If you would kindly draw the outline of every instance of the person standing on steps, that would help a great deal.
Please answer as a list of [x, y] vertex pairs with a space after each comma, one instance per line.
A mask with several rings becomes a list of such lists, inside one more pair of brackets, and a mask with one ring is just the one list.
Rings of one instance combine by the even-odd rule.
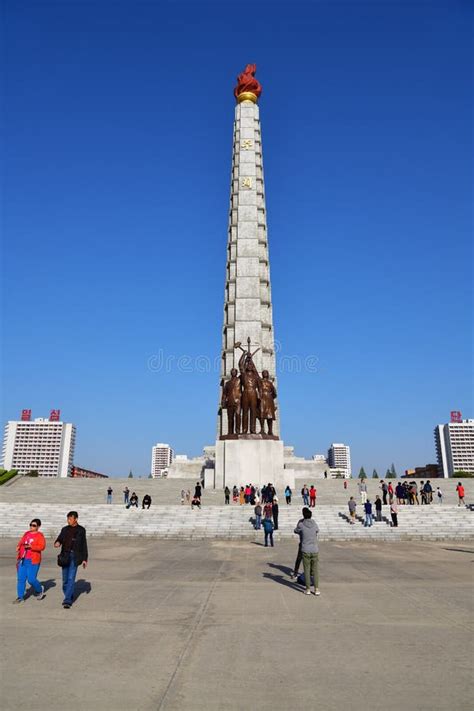
[[356, 510], [356, 505], [357, 507], [356, 501], [355, 501], [353, 496], [351, 496], [349, 502], [348, 501], [348, 506], [350, 517], [350, 522], [352, 525], [355, 524]]
[[313, 484], [312, 484], [309, 491], [310, 503], [310, 507], [315, 507], [316, 503], [317, 490], [316, 489]]
[[371, 527], [372, 525], [372, 505], [369, 499], [368, 498], [364, 505], [365, 517], [365, 521], [364, 526], [367, 527]]
[[317, 537], [319, 530], [318, 526], [312, 517], [312, 513], [310, 509], [305, 507], [303, 510], [303, 520], [298, 523], [294, 532], [300, 536], [305, 580], [305, 594], [310, 596], [311, 590], [311, 580], [313, 580], [314, 588], [314, 595], [320, 596], [319, 585], [319, 551]]
[[287, 505], [291, 505], [292, 490], [291, 489], [289, 485], [287, 485], [284, 493], [285, 495], [286, 503]]
[[272, 509], [272, 515], [274, 527], [274, 530], [278, 530], [278, 526], [279, 504], [278, 499], [276, 496], [273, 498]]
[[465, 491], [464, 487], [461, 482], [458, 482], [458, 484], [456, 488], [456, 491], [458, 495], [458, 506], [464, 505], [464, 501]]
[[230, 490], [228, 486], [226, 486], [224, 490], [225, 501], [225, 505], [229, 505], [230, 503]]
[[111, 486], [109, 486], [107, 490], [107, 504], [112, 504], [112, 498], [113, 490]]
[[302, 487], [301, 493], [303, 501], [304, 506], [308, 506], [309, 504], [309, 490], [306, 484]]
[[64, 609], [68, 609], [72, 606], [76, 574], [78, 567], [82, 564], [84, 570], [87, 566], [88, 560], [88, 549], [85, 528], [78, 524], [78, 513], [75, 511], [70, 511], [67, 515], [67, 526], [63, 527], [54, 544], [55, 549], [61, 547], [61, 551], [58, 557], [58, 563], [62, 568], [63, 593], [64, 597], [62, 605]]
[[39, 530], [41, 523], [40, 519], [34, 518], [29, 525], [29, 529], [21, 538], [16, 548], [17, 554], [17, 597], [13, 602], [20, 603], [24, 601], [26, 582], [30, 584], [36, 595], [37, 600], [42, 600], [45, 596], [43, 587], [36, 578], [41, 564], [41, 554], [46, 546], [45, 538]]
[[390, 510], [392, 522], [392, 527], [398, 527], [398, 506], [397, 504], [394, 500], [390, 506]]
[[377, 523], [382, 521], [382, 500], [381, 500], [379, 495], [376, 495], [375, 503], [376, 519]]
[[255, 530], [260, 530], [261, 526], [262, 512], [262, 507], [260, 503], [257, 503], [254, 508], [255, 520]]
[[129, 499], [130, 491], [128, 487], [127, 485], [123, 491], [124, 500], [124, 504], [127, 505], [129, 503]]
[[359, 482], [358, 486], [360, 495], [361, 503], [361, 504], [365, 504], [367, 501], [367, 484], [366, 484], [364, 479]]
[[443, 493], [439, 486], [438, 488], [437, 486], [437, 495], [438, 503], [441, 504], [443, 503]]
[[196, 482], [195, 490], [194, 494], [194, 498], [199, 500], [200, 501], [201, 501], [202, 493], [202, 489], [200, 481]]

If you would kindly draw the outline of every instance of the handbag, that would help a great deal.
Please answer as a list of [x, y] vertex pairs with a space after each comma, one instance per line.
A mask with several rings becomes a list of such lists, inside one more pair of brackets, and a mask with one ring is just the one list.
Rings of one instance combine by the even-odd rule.
[[69, 564], [70, 560], [69, 551], [65, 551], [61, 550], [57, 557], [57, 562], [58, 566], [63, 567], [67, 567]]

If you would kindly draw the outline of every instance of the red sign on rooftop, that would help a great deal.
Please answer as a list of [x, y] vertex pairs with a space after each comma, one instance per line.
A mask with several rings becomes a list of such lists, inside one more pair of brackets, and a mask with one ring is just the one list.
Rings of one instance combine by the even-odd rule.
[[32, 410], [30, 409], [23, 409], [21, 413], [21, 421], [29, 421], [31, 420], [31, 416]]
[[462, 422], [462, 413], [459, 411], [451, 411], [450, 415], [451, 417], [450, 419], [451, 423], [458, 423]]
[[50, 417], [49, 420], [52, 421], [59, 421], [60, 419], [60, 410], [56, 410], [52, 409], [50, 413]]

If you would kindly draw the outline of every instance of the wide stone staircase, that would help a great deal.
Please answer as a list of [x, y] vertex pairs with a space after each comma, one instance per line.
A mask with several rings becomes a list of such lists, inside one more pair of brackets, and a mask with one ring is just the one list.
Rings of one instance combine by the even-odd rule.
[[[18, 477], [0, 488], [0, 501], [15, 503], [61, 503], [74, 509], [83, 504], [105, 504], [107, 487], [113, 486], [113, 506], [123, 505], [122, 492], [126, 485], [140, 497], [140, 501], [145, 494], [150, 494], [154, 505], [179, 505], [181, 489], [189, 489], [192, 493], [197, 479], [182, 479], [112, 478], [101, 480], [66, 478], [68, 479]], [[300, 492], [304, 483], [316, 485], [317, 491], [317, 506], [336, 505], [347, 510], [347, 502], [350, 496], [354, 496], [359, 502], [357, 480], [353, 479], [347, 481], [347, 489], [344, 489], [343, 480], [308, 480], [298, 479], [293, 490], [293, 505], [302, 506]], [[432, 480], [433, 489], [440, 485], [444, 495], [443, 505], [457, 504], [457, 495], [455, 489], [458, 480]], [[222, 490], [203, 490], [203, 501], [206, 507], [224, 505], [224, 496]], [[367, 480], [369, 498], [374, 501], [376, 495], [381, 494], [379, 480]], [[474, 502], [474, 479], [465, 479], [466, 503]], [[283, 491], [278, 491], [281, 509], [285, 506]], [[439, 505], [434, 501], [432, 506]]]
[[[86, 527], [89, 537], [112, 536], [135, 537], [144, 536], [165, 539], [201, 539], [205, 538], [263, 540], [263, 531], [255, 531], [253, 527], [253, 507], [236, 505], [220, 506], [203, 506], [201, 510], [192, 509], [187, 505], [158, 505], [146, 510], [103, 504], [82, 504], [74, 506], [79, 512], [80, 523]], [[462, 540], [474, 538], [474, 512], [468, 508], [450, 505], [412, 506], [400, 507], [398, 528], [390, 527], [388, 507], [384, 507], [383, 520], [368, 528], [364, 527], [361, 515], [353, 526], [349, 523], [346, 508], [331, 504], [314, 508], [313, 514], [319, 526], [321, 540], [361, 540], [368, 541], [416, 539], [457, 539]], [[71, 506], [55, 503], [2, 502], [0, 506], [0, 537], [18, 537], [26, 530], [32, 517], [39, 517], [42, 521], [42, 531], [48, 537], [55, 536], [66, 522], [65, 515]], [[274, 535], [276, 540], [294, 538], [293, 530], [301, 514], [301, 506], [280, 506], [279, 529]]]

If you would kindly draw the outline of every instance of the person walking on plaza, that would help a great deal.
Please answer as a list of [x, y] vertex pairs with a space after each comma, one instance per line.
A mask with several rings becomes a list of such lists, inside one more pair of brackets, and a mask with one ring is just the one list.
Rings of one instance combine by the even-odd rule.
[[317, 537], [319, 530], [318, 526], [312, 517], [312, 512], [306, 506], [303, 510], [303, 520], [298, 523], [294, 532], [300, 536], [305, 580], [305, 595], [311, 594], [311, 581], [313, 578], [314, 590], [315, 595], [320, 595], [319, 586], [319, 551]]
[[274, 530], [278, 530], [278, 524], [279, 506], [279, 502], [277, 497], [276, 496], [273, 498], [272, 509], [272, 515], [274, 527]]
[[237, 503], [239, 494], [239, 492], [238, 488], [235, 484], [232, 491], [233, 501], [233, 503]]
[[438, 503], [441, 504], [443, 503], [443, 493], [439, 486], [438, 488], [437, 486], [437, 495]]
[[262, 514], [262, 507], [260, 503], [257, 503], [254, 508], [255, 520], [255, 530], [260, 530], [261, 526]]
[[142, 502], [142, 509], [145, 509], [145, 507], [149, 510], [152, 502], [151, 496], [148, 494], [144, 496]]
[[344, 490], [347, 490], [348, 484], [346, 479], [344, 479], [343, 486]]
[[62, 568], [63, 593], [64, 597], [62, 605], [64, 609], [69, 609], [73, 602], [73, 598], [76, 574], [78, 567], [82, 564], [84, 570], [87, 566], [88, 560], [88, 551], [86, 535], [86, 530], [78, 522], [78, 513], [75, 511], [70, 511], [67, 515], [67, 526], [63, 527], [54, 544], [55, 549], [61, 547], [61, 551], [58, 557], [58, 563]]
[[461, 482], [458, 482], [458, 484], [456, 487], [456, 491], [458, 495], [458, 506], [464, 505], [465, 490], [464, 487]]
[[314, 486], [315, 485], [311, 485], [309, 492], [310, 502], [310, 506], [315, 508], [316, 502], [317, 491]]
[[265, 541], [264, 545], [268, 548], [268, 539], [272, 548], [274, 546], [273, 535], [274, 526], [271, 518], [263, 518], [263, 525]]
[[352, 525], [355, 524], [356, 510], [356, 501], [355, 501], [353, 496], [351, 496], [348, 505], [350, 517], [350, 522]]
[[289, 485], [287, 485], [284, 493], [285, 495], [286, 503], [287, 505], [291, 505], [292, 490], [291, 489]]
[[397, 504], [394, 500], [390, 506], [390, 510], [392, 522], [392, 527], [398, 527], [398, 506]]
[[372, 505], [369, 499], [365, 502], [364, 506], [365, 516], [365, 521], [364, 526], [367, 527], [371, 527], [372, 525]]
[[239, 505], [244, 505], [245, 501], [245, 498], [244, 487], [240, 487], [239, 496]]
[[24, 601], [26, 582], [30, 584], [36, 595], [37, 600], [42, 600], [45, 596], [43, 587], [37, 579], [37, 577], [41, 562], [41, 554], [47, 545], [43, 535], [39, 530], [41, 523], [40, 519], [36, 518], [30, 522], [28, 531], [23, 534], [16, 547], [17, 557], [17, 596], [14, 602], [19, 603]]
[[124, 503], [126, 506], [129, 502], [129, 499], [130, 491], [127, 485], [123, 491]]
[[113, 490], [111, 486], [109, 486], [107, 490], [107, 504], [112, 504], [112, 498]]
[[302, 487], [301, 493], [303, 501], [304, 506], [308, 506], [309, 504], [309, 490], [306, 484]]
[[376, 495], [375, 503], [376, 519], [377, 523], [382, 521], [382, 500], [381, 500], [379, 495]]
[[229, 505], [230, 503], [230, 490], [228, 486], [226, 486], [224, 490], [225, 501], [225, 505]]
[[[292, 573], [291, 572], [291, 577], [293, 580], [298, 578], [300, 564], [302, 563], [301, 537], [300, 535], [297, 555]], [[298, 521], [297, 526], [304, 521], [304, 517]]]
[[361, 480], [358, 484], [359, 491], [361, 502], [361, 504], [365, 504], [367, 501], [367, 485], [365, 482], [365, 480]]

